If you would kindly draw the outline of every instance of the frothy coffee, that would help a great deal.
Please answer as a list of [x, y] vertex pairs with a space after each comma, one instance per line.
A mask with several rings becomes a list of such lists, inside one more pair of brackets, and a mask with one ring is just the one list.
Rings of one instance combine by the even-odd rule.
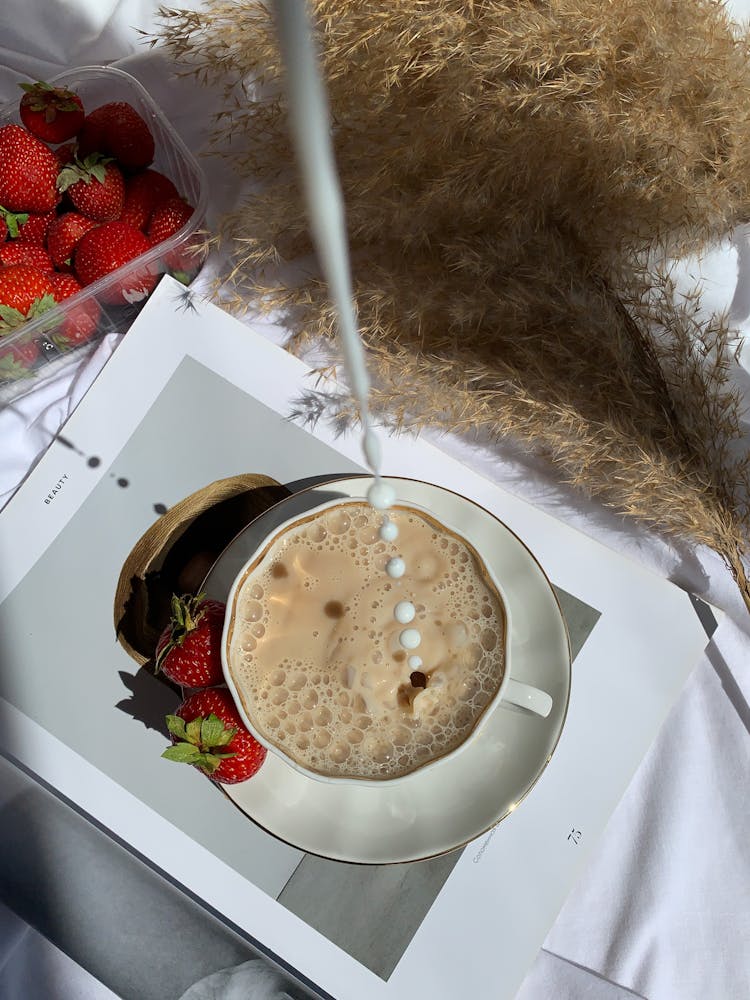
[[[399, 777], [451, 751], [468, 737], [499, 688], [503, 676], [506, 620], [502, 601], [474, 547], [423, 512], [397, 505], [388, 514], [398, 528], [398, 541], [383, 541], [379, 534], [382, 516], [363, 501], [350, 501], [299, 520], [269, 544], [245, 574], [237, 590], [229, 635], [228, 662], [235, 688], [249, 719], [260, 734], [305, 768], [325, 776], [379, 779]], [[410, 625], [420, 634], [418, 671], [402, 640], [404, 603], [414, 607]], [[398, 555], [409, 566], [409, 574], [395, 579], [386, 573], [386, 564]]]

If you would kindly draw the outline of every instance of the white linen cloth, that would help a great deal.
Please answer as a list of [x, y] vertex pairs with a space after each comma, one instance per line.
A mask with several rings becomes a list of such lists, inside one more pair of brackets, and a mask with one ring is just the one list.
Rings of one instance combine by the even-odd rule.
[[[711, 553], [669, 545], [646, 532], [556, 488], [544, 472], [520, 468], [498, 450], [473, 448], [451, 437], [436, 437], [437, 443], [503, 485], [724, 609], [727, 615], [610, 822], [595, 857], [565, 905], [519, 994], [519, 1000], [621, 1000], [633, 996], [656, 1000], [746, 1000], [750, 995], [750, 802], [746, 786], [750, 763], [750, 620], [721, 561]], [[19, 78], [47, 78], [68, 67], [114, 61], [142, 81], [195, 152], [203, 146], [207, 123], [200, 110], [209, 106], [210, 97], [173, 78], [157, 53], [144, 49], [136, 29], [153, 29], [157, 0], [4, 0], [0, 16], [0, 100], [17, 99]], [[116, 344], [110, 337], [87, 363], [0, 413], [0, 507], [5, 502], [75, 406]], [[259, 977], [256, 962], [214, 975], [191, 988], [183, 1000], [231, 1000], [235, 996], [284, 1000], [285, 994], [272, 977]], [[744, 254], [725, 249], [712, 262], [717, 283], [734, 287], [739, 257], [739, 282], [734, 297], [733, 318], [745, 322], [750, 309], [750, 274], [745, 274]], [[206, 161], [212, 195], [218, 191], [226, 203], [233, 195], [214, 163]], [[731, 6], [738, 17], [747, 18], [750, 0], [734, 0]], [[178, 4], [196, 7], [196, 0]]]

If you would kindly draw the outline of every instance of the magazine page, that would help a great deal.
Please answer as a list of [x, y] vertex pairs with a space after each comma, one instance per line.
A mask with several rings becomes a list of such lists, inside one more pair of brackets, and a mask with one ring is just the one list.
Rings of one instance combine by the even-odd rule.
[[[481, 996], [512, 997], [708, 637], [688, 594], [513, 496], [416, 437], [383, 435], [383, 472], [406, 490], [475, 523], [529, 577], [529, 602], [513, 609], [514, 640], [528, 682], [549, 685], [554, 704], [548, 720], [508, 704], [494, 710], [503, 719], [473, 754], [439, 762], [399, 793], [364, 787], [346, 790], [303, 776], [271, 754], [255, 779], [222, 789], [194, 770], [160, 758], [168, 740], [163, 718], [179, 704], [179, 694], [131, 658], [115, 638], [114, 597], [122, 567], [138, 539], [180, 501], [213, 482], [249, 472], [267, 476], [294, 497], [352, 495], [363, 466], [358, 432], [317, 423], [312, 433], [290, 418], [312, 385], [304, 363], [166, 277], [100, 377], [0, 518], [1, 751], [26, 766], [326, 996], [376, 998]], [[208, 586], [224, 592], [231, 561], [208, 577]]]

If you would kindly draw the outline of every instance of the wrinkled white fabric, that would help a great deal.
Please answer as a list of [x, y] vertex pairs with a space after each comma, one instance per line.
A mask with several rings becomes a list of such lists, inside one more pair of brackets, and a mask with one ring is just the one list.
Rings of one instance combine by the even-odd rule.
[[747, 639], [728, 621], [721, 628], [714, 648], [691, 676], [679, 700], [611, 820], [594, 859], [560, 915], [545, 944], [552, 952], [606, 973], [620, 983], [653, 1000], [677, 998], [750, 998], [750, 796], [746, 795], [750, 765], [750, 710], [739, 684], [735, 684], [728, 661], [747, 668]]
[[252, 960], [237, 966], [211, 974], [189, 988], [179, 1000], [257, 1000], [296, 1000], [286, 990], [283, 978], [274, 970], [260, 960]]
[[[634, 995], [652, 1000], [746, 1000], [750, 995], [750, 809], [747, 789], [750, 760], [750, 645], [747, 614], [721, 561], [712, 553], [671, 545], [589, 503], [558, 489], [545, 470], [520, 466], [494, 449], [481, 449], [442, 435], [436, 442], [486, 474], [560, 517], [723, 608], [728, 615], [709, 651], [698, 666], [610, 822], [595, 857], [565, 905], [519, 995], [519, 1000], [623, 1000]], [[18, 78], [44, 77], [76, 65], [115, 61], [142, 81], [195, 152], [204, 147], [212, 96], [185, 81], [177, 81], [158, 55], [144, 48], [135, 29], [153, 30], [158, 0], [5, 0], [0, 11], [0, 99], [16, 99]], [[50, 436], [73, 409], [115, 346], [110, 340], [74, 375], [65, 376], [0, 413], [0, 506], [47, 446]], [[254, 961], [207, 978], [187, 992], [183, 1000], [284, 1000], [286, 995], [273, 974]], [[736, 321], [746, 323], [750, 310], [750, 274], [746, 233], [737, 234], [738, 253], [726, 247], [711, 259], [711, 287], [729, 296]], [[213, 161], [204, 161], [216, 211], [231, 203], [236, 191]], [[750, 0], [734, 0], [730, 7], [742, 19], [750, 15]]]

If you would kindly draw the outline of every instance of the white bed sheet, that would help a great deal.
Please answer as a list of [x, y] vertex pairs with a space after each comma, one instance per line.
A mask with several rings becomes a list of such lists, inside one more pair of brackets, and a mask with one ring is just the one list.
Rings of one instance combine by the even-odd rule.
[[[721, 561], [711, 553], [673, 546], [561, 490], [545, 475], [517, 465], [499, 449], [478, 449], [457, 438], [440, 436], [437, 443], [464, 461], [570, 523], [635, 558], [722, 608], [727, 615], [614, 815], [593, 861], [564, 907], [522, 989], [518, 1000], [620, 1000], [633, 995], [653, 1000], [743, 1000], [750, 996], [750, 797], [746, 794], [750, 759], [750, 620]], [[20, 79], [49, 77], [68, 67], [104, 62], [115, 62], [142, 81], [195, 152], [205, 145], [211, 95], [173, 77], [159, 54], [145, 48], [136, 29], [152, 30], [156, 21], [157, 0], [5, 0], [0, 11], [0, 100], [16, 99]], [[115, 347], [117, 338], [109, 337], [90, 360], [0, 414], [0, 507], [44, 450], [54, 432], [69, 415]], [[747, 320], [743, 303], [750, 302], [750, 276], [743, 273], [747, 234], [739, 233], [712, 258], [709, 284], [730, 303], [741, 330]], [[216, 210], [231, 201], [234, 190], [218, 164], [205, 161]], [[238, 971], [218, 995], [208, 982], [190, 998], [226, 996], [240, 984], [247, 996], [266, 997]], [[738, 17], [748, 17], [750, 0], [734, 0], [731, 7]], [[743, 389], [748, 376], [738, 369], [737, 382]]]

